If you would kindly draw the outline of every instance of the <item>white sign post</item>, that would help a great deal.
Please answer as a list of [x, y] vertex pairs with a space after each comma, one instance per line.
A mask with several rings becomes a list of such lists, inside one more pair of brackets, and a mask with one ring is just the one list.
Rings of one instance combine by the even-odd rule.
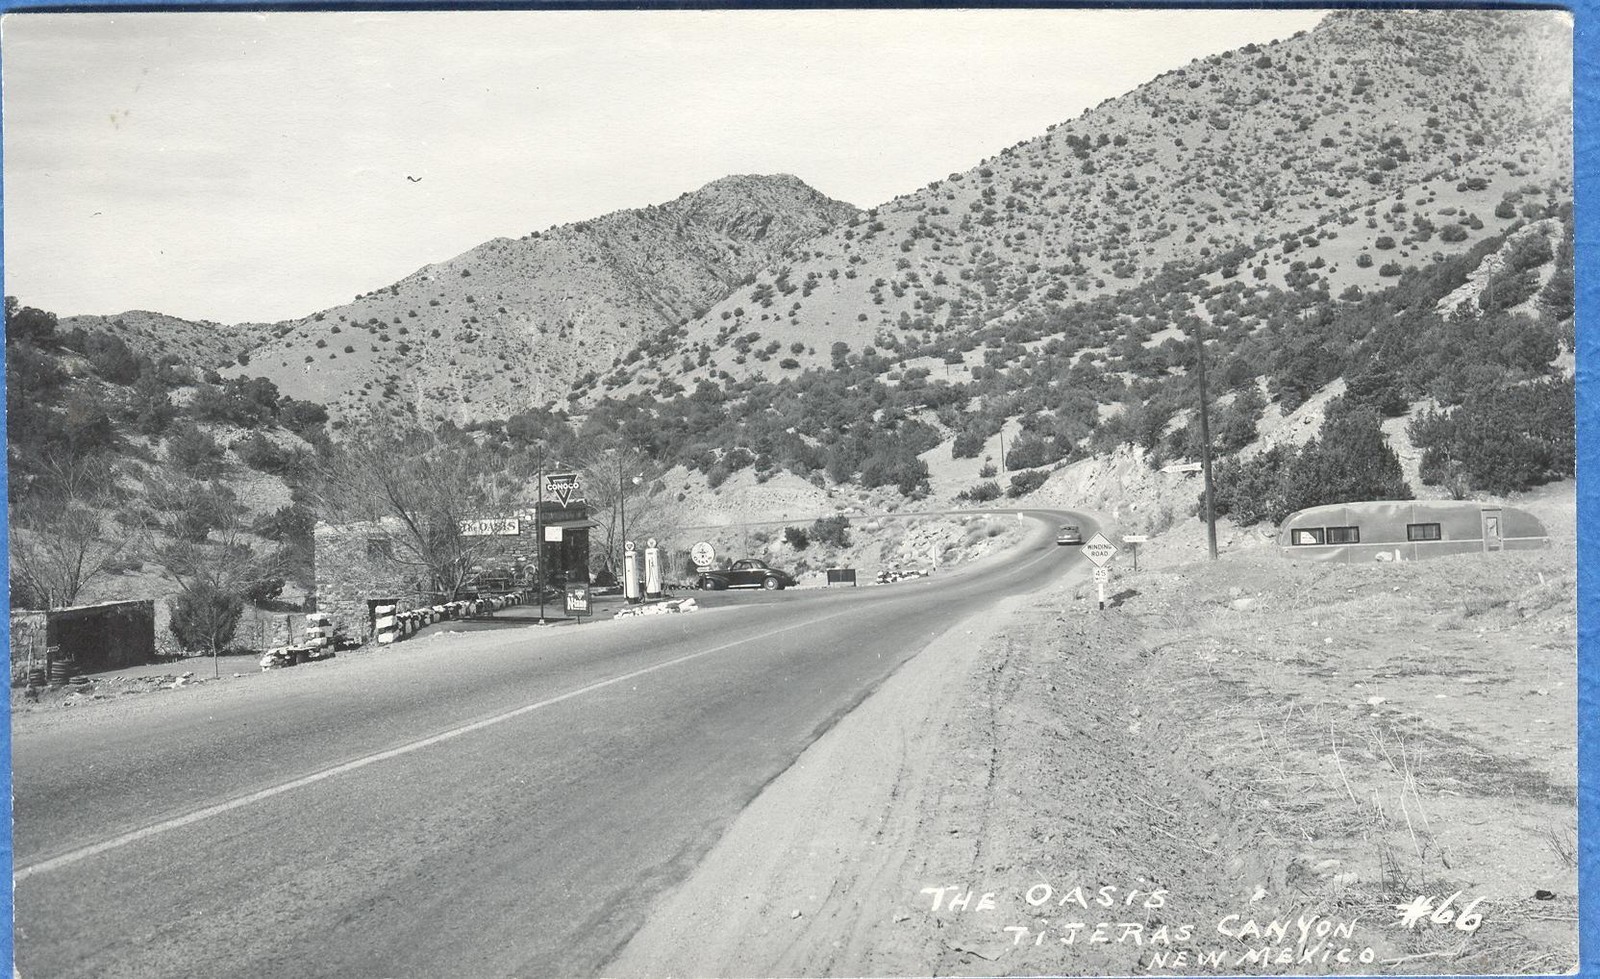
[[1083, 555], [1096, 566], [1094, 576], [1097, 586], [1099, 609], [1103, 610], [1105, 605], [1105, 585], [1109, 577], [1108, 564], [1118, 551], [1117, 547], [1099, 532], [1081, 548]]
[[1138, 551], [1138, 545], [1148, 542], [1148, 535], [1126, 535], [1122, 537], [1122, 542], [1129, 545], [1133, 561], [1133, 569], [1136, 573], [1138, 569], [1137, 559]]

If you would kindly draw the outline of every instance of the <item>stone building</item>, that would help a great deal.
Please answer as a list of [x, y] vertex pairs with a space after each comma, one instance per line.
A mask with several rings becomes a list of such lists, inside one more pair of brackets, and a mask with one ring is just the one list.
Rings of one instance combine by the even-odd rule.
[[319, 522], [313, 531], [317, 611], [328, 614], [336, 631], [358, 640], [372, 636], [377, 606], [396, 605], [399, 611], [455, 600], [529, 589], [542, 579], [555, 588], [568, 579], [588, 581], [589, 532], [593, 524], [583, 504], [565, 506], [549, 502], [520, 509], [513, 514], [488, 516], [463, 522], [463, 535], [473, 542], [469, 575], [458, 595], [444, 595], [434, 589], [424, 569], [396, 557], [405, 551], [395, 543], [403, 539], [404, 528], [397, 518], [361, 523], [335, 525]]

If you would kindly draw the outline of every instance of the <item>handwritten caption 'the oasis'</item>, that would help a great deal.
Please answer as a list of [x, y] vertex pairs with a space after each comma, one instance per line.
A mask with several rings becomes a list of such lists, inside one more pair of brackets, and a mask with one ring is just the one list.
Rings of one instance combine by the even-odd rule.
[[1306, 913], [1260, 920], [1247, 914], [1228, 914], [1213, 920], [1187, 917], [1171, 906], [1171, 894], [1166, 888], [1057, 886], [1037, 882], [1020, 893], [959, 886], [922, 887], [919, 897], [923, 907], [937, 914], [980, 916], [993, 922], [1007, 946], [1062, 950], [1100, 945], [1132, 946], [1143, 950], [1139, 962], [1146, 969], [1207, 969], [1236, 970], [1245, 966], [1313, 966], [1335, 972], [1370, 965], [1378, 958], [1374, 949], [1357, 938], [1359, 919]]

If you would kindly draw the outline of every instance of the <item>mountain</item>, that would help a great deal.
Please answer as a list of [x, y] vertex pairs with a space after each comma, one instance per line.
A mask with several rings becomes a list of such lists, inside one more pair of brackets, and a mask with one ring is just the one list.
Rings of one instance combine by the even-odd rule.
[[1058, 319], [1087, 304], [1155, 281], [1180, 264], [1214, 285], [1232, 282], [1331, 297], [1370, 293], [1394, 282], [1404, 269], [1461, 254], [1527, 220], [1549, 217], [1572, 198], [1571, 21], [1558, 11], [1354, 10], [1332, 12], [1310, 33], [1195, 60], [972, 166], [867, 211], [828, 199], [792, 176], [731, 176], [657, 207], [622, 211], [515, 239], [496, 239], [340, 306], [291, 322], [238, 329], [152, 319], [146, 332], [208, 365], [243, 359], [224, 373], [267, 376], [292, 397], [325, 403], [338, 418], [369, 404], [464, 422], [555, 403], [587, 409], [607, 397], [693, 388], [700, 379], [780, 378], [834, 365], [848, 350], [900, 361], [993, 324]]
[[456, 420], [506, 415], [550, 401], [561, 401], [579, 375], [620, 362], [640, 345], [686, 324], [753, 274], [778, 262], [791, 248], [859, 215], [855, 207], [826, 197], [791, 175], [726, 177], [662, 205], [622, 211], [515, 239], [496, 239], [334, 308], [273, 327], [234, 374], [268, 376], [288, 395], [325, 404], [338, 416], [371, 402], [414, 408], [422, 418], [447, 417]]
[[701, 376], [778, 376], [829, 363], [835, 343], [892, 353], [988, 322], [1048, 313], [1152, 279], [1167, 262], [1228, 260], [1212, 274], [1216, 279], [1246, 272], [1258, 283], [1301, 286], [1308, 275], [1336, 295], [1351, 285], [1370, 291], [1409, 265], [1461, 252], [1540, 207], [1571, 200], [1571, 18], [1551, 11], [1334, 11], [1311, 33], [1196, 60], [977, 165], [875, 208], [758, 275], [693, 322], [679, 346], [698, 366], [683, 372], [673, 357], [656, 370], [618, 371], [607, 388], [624, 392], [669, 379], [689, 387]]

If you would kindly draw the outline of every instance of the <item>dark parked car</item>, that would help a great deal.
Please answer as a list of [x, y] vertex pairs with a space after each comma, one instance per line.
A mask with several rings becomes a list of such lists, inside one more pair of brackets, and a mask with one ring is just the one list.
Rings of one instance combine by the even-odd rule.
[[1084, 542], [1079, 525], [1068, 525], [1061, 526], [1056, 540], [1058, 545], [1082, 545]]
[[701, 572], [697, 587], [709, 590], [720, 590], [729, 588], [750, 587], [778, 590], [794, 585], [796, 581], [788, 573], [771, 567], [759, 559], [743, 559], [732, 563], [729, 568], [710, 570]]

